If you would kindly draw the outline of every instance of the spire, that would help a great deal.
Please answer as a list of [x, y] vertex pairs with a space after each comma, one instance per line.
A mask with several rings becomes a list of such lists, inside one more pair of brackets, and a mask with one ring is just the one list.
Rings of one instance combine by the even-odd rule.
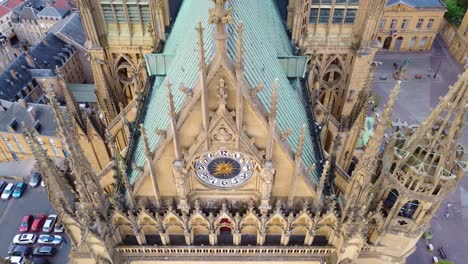
[[243, 48], [243, 38], [244, 26], [242, 21], [240, 21], [237, 30], [237, 41], [236, 45], [237, 53], [237, 57], [236, 72], [243, 72], [244, 68]]
[[237, 81], [236, 106], [236, 126], [238, 133], [236, 133], [236, 145], [237, 149], [240, 149], [240, 137], [243, 125], [243, 101], [242, 95], [243, 83], [244, 65], [242, 36], [243, 36], [244, 27], [241, 21], [237, 29], [237, 41], [236, 45], [237, 51], [236, 77]]
[[[461, 136], [467, 110], [468, 96], [468, 71], [465, 71], [458, 79], [454, 86], [450, 86], [447, 95], [442, 98], [439, 103], [430, 114], [428, 118], [415, 130], [413, 134], [409, 135], [400, 149], [396, 149], [396, 154], [402, 156], [399, 160], [393, 174], [400, 170], [407, 164], [419, 173], [424, 175], [428, 174], [433, 176], [433, 183], [435, 189], [441, 178], [448, 179], [452, 178], [454, 173], [458, 181], [462, 177], [464, 169], [465, 171], [467, 166], [461, 166], [462, 152], [461, 146], [457, 146], [457, 142]], [[460, 165], [462, 168], [455, 168]], [[411, 162], [416, 160], [417, 163]]]
[[158, 185], [155, 172], [154, 171], [154, 167], [152, 166], [153, 154], [149, 145], [148, 139], [147, 136], [146, 131], [143, 124], [140, 124], [140, 130], [141, 136], [143, 140], [143, 144], [145, 152], [146, 160], [148, 166], [148, 170], [152, 181], [153, 192], [155, 200], [157, 206], [160, 206], [160, 194]]
[[29, 139], [30, 148], [40, 170], [42, 174], [43, 181], [46, 183], [47, 193], [52, 204], [59, 214], [65, 212], [69, 214], [73, 214], [75, 210], [74, 207], [74, 202], [75, 198], [71, 188], [63, 178], [63, 173], [59, 171], [54, 162], [48, 157], [46, 152], [42, 146], [38, 142], [36, 137], [32, 131], [26, 128], [23, 133], [25, 138]]
[[86, 127], [85, 126], [81, 115], [82, 113], [73, 95], [70, 91], [68, 86], [65, 80], [61, 69], [57, 66], [56, 66], [55, 70], [59, 84], [62, 90], [66, 100], [68, 113], [70, 118], [72, 118], [73, 117], [75, 122], [85, 131]]
[[198, 21], [197, 27], [196, 27], [198, 39], [199, 57], [199, 67], [200, 71], [205, 71], [206, 67], [205, 54], [204, 46], [203, 33], [203, 29], [201, 21]]
[[214, 38], [216, 42], [216, 54], [221, 56], [226, 55], [226, 41], [228, 37], [225, 25], [228, 24], [232, 24], [233, 21], [231, 13], [233, 12], [231, 8], [226, 9], [225, 4], [228, 0], [212, 0], [215, 4], [215, 8], [209, 8], [209, 14], [208, 23], [215, 24], [216, 28], [213, 34]]
[[319, 183], [317, 187], [317, 193], [316, 191], [317, 196], [315, 198], [313, 203], [314, 209], [318, 209], [318, 207], [321, 201], [324, 187], [326, 179], [327, 179], [329, 167], [330, 167], [329, 161], [326, 161], [323, 168]]
[[176, 114], [174, 104], [173, 97], [171, 89], [171, 83], [167, 80], [166, 85], [168, 102], [169, 110], [169, 115], [171, 126], [171, 127], [173, 134], [173, 138], [174, 148], [176, 160], [180, 160], [181, 158], [181, 152], [179, 142], [177, 126]]
[[208, 135], [209, 125], [209, 120], [208, 97], [208, 93], [206, 85], [206, 68], [205, 55], [203, 39], [203, 30], [200, 20], [196, 29], [198, 33], [199, 58], [199, 78], [201, 89], [201, 98], [202, 118], [203, 128], [205, 135], [205, 145], [206, 149], [209, 149], [209, 139]]
[[277, 92], [278, 88], [278, 83], [279, 85], [278, 79], [276, 79], [273, 85], [273, 91], [271, 97], [271, 105], [269, 115], [269, 130], [267, 147], [266, 152], [266, 160], [271, 160], [272, 158], [273, 146], [273, 142], [274, 132], [276, 124], [277, 106], [277, 102], [278, 96]]
[[92, 203], [97, 210], [107, 219], [104, 203], [104, 196], [102, 188], [93, 171], [89, 162], [81, 149], [75, 134], [69, 130], [70, 126], [66, 123], [59, 108], [55, 95], [50, 87], [46, 91], [46, 95], [49, 100], [53, 110], [57, 124], [58, 129], [63, 139], [63, 143], [68, 152], [68, 157], [72, 170], [72, 171], [76, 178], [77, 192], [80, 196], [81, 202]]
[[400, 91], [401, 83], [399, 79], [395, 85], [389, 97], [389, 99], [383, 111], [379, 121], [371, 138], [368, 143], [362, 159], [355, 171], [357, 171], [361, 168], [365, 168], [367, 171], [367, 175], [370, 176], [372, 175], [375, 169], [373, 166], [373, 161], [375, 161], [375, 158], [379, 153], [384, 137], [385, 132], [388, 125], [389, 120], [391, 120], [392, 111], [398, 95]]
[[296, 194], [296, 189], [297, 179], [300, 173], [300, 168], [303, 151], [304, 139], [305, 139], [306, 125], [304, 124], [301, 129], [297, 147], [295, 157], [295, 165], [293, 175], [291, 179], [290, 189], [289, 191], [287, 204], [291, 207], [293, 204], [294, 198]]

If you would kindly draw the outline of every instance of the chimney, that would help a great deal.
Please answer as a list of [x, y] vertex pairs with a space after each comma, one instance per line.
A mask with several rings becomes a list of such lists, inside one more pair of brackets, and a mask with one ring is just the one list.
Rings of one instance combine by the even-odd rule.
[[27, 107], [26, 103], [24, 99], [19, 99], [18, 102], [18, 104], [24, 108], [28, 108]]
[[16, 71], [12, 69], [9, 71], [9, 72], [12, 78], [16, 80], [18, 80], [18, 76]]
[[24, 54], [25, 54], [25, 58], [29, 66], [33, 68], [37, 68], [36, 67], [35, 63], [32, 57], [29, 52], [30, 51], [25, 51]]

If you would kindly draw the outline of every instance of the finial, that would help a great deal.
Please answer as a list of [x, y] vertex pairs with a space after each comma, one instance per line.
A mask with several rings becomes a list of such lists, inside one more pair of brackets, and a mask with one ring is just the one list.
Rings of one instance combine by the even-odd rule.
[[237, 49], [237, 60], [236, 69], [239, 73], [243, 71], [244, 69], [243, 47], [243, 38], [244, 26], [242, 21], [240, 21], [237, 30], [237, 41], [236, 45]]
[[301, 158], [303, 149], [304, 142], [306, 129], [306, 125], [304, 124], [301, 129], [301, 130], [297, 147], [296, 152], [296, 158]]
[[198, 34], [197, 33], [198, 37], [199, 57], [199, 67], [200, 71], [204, 71], [206, 67], [205, 56], [204, 44], [203, 35], [203, 29], [201, 21], [198, 21], [196, 29]]
[[278, 79], [275, 79], [273, 86], [273, 91], [271, 97], [271, 104], [269, 116], [270, 119], [276, 119], [277, 109], [277, 104], [278, 94], [277, 94], [279, 83]]
[[174, 106], [173, 97], [171, 89], [172, 84], [171, 84], [169, 80], [167, 80], [166, 83], [167, 96], [168, 100], [169, 110], [169, 115], [171, 118], [175, 118], [176, 115]]

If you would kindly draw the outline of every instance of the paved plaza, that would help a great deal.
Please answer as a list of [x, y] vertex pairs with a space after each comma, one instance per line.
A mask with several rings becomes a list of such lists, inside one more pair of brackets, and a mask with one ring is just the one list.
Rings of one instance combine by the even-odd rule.
[[[400, 119], [409, 123], [421, 123], [429, 114], [431, 109], [437, 105], [439, 98], [447, 93], [448, 87], [456, 82], [458, 74], [464, 69], [454, 61], [449, 55], [445, 45], [441, 39], [436, 38], [432, 52], [379, 52], [374, 60], [384, 62], [378, 68], [375, 75], [373, 86], [375, 93], [382, 97], [381, 107], [388, 100], [388, 96], [396, 80], [392, 79], [393, 63], [401, 64], [404, 60], [408, 58], [408, 72], [407, 79], [401, 83], [401, 92], [395, 105], [393, 119]], [[438, 255], [437, 249], [443, 247], [447, 255], [447, 259], [459, 263], [468, 263], [468, 212], [468, 177], [464, 177], [456, 192], [450, 195], [442, 204], [432, 222], [433, 244], [435, 249], [433, 253], [429, 252], [423, 239], [418, 244], [417, 251], [408, 258], [408, 264], [432, 263], [432, 255]], [[468, 148], [468, 129], [465, 125], [463, 138], [460, 142]], [[423, 79], [416, 79], [415, 74], [421, 74]], [[388, 80], [381, 80], [385, 75]], [[448, 212], [448, 218], [444, 216]], [[447, 206], [450, 202], [451, 206]]]

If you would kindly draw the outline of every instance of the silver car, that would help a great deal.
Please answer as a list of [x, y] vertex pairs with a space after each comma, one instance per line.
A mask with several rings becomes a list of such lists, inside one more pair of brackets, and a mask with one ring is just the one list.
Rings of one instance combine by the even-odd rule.
[[13, 239], [13, 243], [16, 244], [34, 244], [36, 240], [36, 235], [28, 233], [24, 234], [17, 234]]
[[38, 239], [38, 243], [41, 244], [50, 244], [57, 245], [61, 244], [63, 240], [61, 236], [57, 235], [40, 235]]
[[57, 215], [53, 214], [48, 216], [43, 226], [42, 231], [48, 233], [52, 232], [56, 221], [57, 219]]

